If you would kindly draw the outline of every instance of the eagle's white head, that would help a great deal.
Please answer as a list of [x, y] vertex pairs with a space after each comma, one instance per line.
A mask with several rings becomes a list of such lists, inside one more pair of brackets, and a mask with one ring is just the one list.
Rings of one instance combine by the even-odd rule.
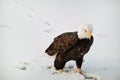
[[80, 26], [79, 30], [77, 34], [79, 39], [84, 39], [85, 38], [90, 39], [92, 34], [93, 28], [91, 24], [83, 24], [85, 25], [80, 25]]

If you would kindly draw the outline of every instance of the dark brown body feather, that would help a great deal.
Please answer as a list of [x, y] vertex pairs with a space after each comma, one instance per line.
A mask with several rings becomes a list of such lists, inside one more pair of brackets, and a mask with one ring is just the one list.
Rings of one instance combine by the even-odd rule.
[[93, 36], [91, 36], [91, 39], [86, 39], [88, 38], [83, 39], [79, 39], [77, 35], [77, 32], [66, 32], [68, 33], [64, 33], [55, 38], [53, 42], [48, 48], [45, 52], [49, 55], [51, 55], [51, 56], [56, 54], [57, 55], [55, 60], [54, 65], [57, 70], [59, 69], [63, 69], [64, 66], [67, 61], [72, 60], [76, 60], [77, 67], [80, 68], [81, 68], [82, 63], [83, 59], [83, 57], [89, 50], [93, 42]]

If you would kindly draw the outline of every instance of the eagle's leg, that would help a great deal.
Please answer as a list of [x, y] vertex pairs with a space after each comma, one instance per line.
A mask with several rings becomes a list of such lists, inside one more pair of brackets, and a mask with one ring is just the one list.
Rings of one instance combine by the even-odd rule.
[[54, 63], [54, 67], [55, 67], [57, 71], [58, 69], [61, 74], [63, 71], [63, 69], [65, 65], [66, 61], [59, 55], [57, 55], [55, 60]]
[[76, 61], [77, 68], [76, 72], [83, 74], [84, 73], [81, 69], [82, 64], [83, 60], [83, 57], [77, 60]]

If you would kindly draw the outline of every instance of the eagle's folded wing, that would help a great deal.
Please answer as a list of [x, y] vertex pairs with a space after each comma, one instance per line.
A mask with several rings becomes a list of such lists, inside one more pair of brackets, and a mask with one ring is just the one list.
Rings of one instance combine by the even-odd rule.
[[72, 47], [77, 43], [78, 38], [76, 33], [78, 32], [66, 32], [68, 33], [64, 33], [60, 35], [55, 38], [54, 39], [54, 40], [50, 46], [46, 49], [46, 53], [50, 54], [48, 55], [53, 55], [57, 53], [63, 53], [70, 49]]

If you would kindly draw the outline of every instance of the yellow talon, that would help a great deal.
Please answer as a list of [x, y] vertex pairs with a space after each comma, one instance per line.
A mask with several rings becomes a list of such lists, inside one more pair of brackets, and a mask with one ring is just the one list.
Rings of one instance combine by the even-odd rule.
[[81, 74], [84, 75], [84, 73], [79, 67], [78, 69], [77, 67], [76, 72]]
[[63, 71], [63, 69], [60, 69], [59, 72], [62, 73]]

